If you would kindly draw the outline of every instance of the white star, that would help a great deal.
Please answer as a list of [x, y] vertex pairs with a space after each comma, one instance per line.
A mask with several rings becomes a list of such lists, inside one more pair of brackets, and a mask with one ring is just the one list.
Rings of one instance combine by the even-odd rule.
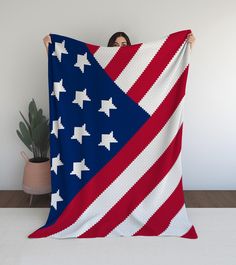
[[59, 188], [58, 191], [56, 193], [52, 193], [51, 198], [51, 207], [52, 205], [55, 209], [56, 211], [57, 209], [57, 203], [64, 200], [62, 198], [59, 194]]
[[62, 41], [62, 43], [55, 42], [55, 50], [52, 54], [53, 56], [57, 56], [58, 60], [61, 62], [62, 53], [63, 54], [68, 54], [68, 52], [65, 47], [65, 41], [66, 40]]
[[62, 79], [58, 82], [54, 82], [53, 85], [53, 90], [51, 94], [51, 95], [55, 95], [58, 101], [59, 101], [60, 92], [66, 92], [66, 91], [62, 84], [63, 80]]
[[56, 157], [52, 158], [52, 163], [51, 170], [55, 172], [56, 175], [57, 173], [57, 167], [63, 165], [62, 161], [60, 159], [60, 155], [59, 153]]
[[60, 129], [64, 129], [64, 127], [61, 122], [61, 118], [60, 116], [58, 120], [54, 120], [53, 122], [51, 134], [55, 134], [55, 135], [58, 139], [58, 130]]
[[87, 65], [91, 65], [87, 58], [87, 52], [83, 55], [78, 54], [77, 56], [77, 60], [76, 64], [74, 64], [75, 67], [79, 67], [84, 74], [84, 66]]
[[97, 145], [102, 146], [103, 146], [107, 148], [109, 151], [110, 149], [110, 144], [113, 143], [117, 143], [117, 141], [113, 136], [113, 131], [111, 131], [110, 134], [102, 134], [102, 139], [100, 143]]
[[83, 159], [79, 162], [74, 162], [73, 165], [73, 171], [69, 174], [72, 175], [76, 175], [80, 180], [81, 178], [81, 171], [87, 171], [91, 170], [85, 165], [85, 159]]
[[104, 112], [109, 118], [110, 114], [110, 109], [117, 109], [117, 108], [112, 102], [112, 98], [108, 99], [110, 100], [101, 100], [101, 108], [97, 111]]
[[86, 125], [84, 124], [83, 126], [79, 127], [74, 127], [74, 134], [71, 138], [71, 139], [75, 139], [82, 144], [82, 136], [90, 136], [89, 132], [87, 131], [85, 127]]
[[86, 88], [82, 91], [76, 91], [75, 98], [72, 102], [72, 103], [76, 103], [77, 104], [83, 109], [83, 101], [90, 101], [92, 100], [88, 97], [86, 91], [87, 93]]

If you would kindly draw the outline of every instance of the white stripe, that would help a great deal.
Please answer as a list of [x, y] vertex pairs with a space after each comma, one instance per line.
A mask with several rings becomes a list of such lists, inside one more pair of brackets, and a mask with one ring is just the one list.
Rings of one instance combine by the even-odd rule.
[[182, 123], [182, 108], [183, 102], [182, 100], [171, 117], [162, 129], [156, 136], [149, 145], [148, 144], [145, 148], [106, 190], [101, 194], [96, 199], [82, 214], [72, 225], [65, 229], [51, 236], [52, 237], [60, 238], [67, 237], [75, 237], [81, 235], [99, 221], [124, 195], [145, 173], [156, 161], [159, 158], [169, 145], [177, 133]]
[[181, 236], [187, 233], [192, 226], [192, 224], [189, 220], [189, 217], [188, 217], [186, 208], [184, 204], [180, 210], [176, 215], [171, 221], [167, 229], [160, 234], [159, 236]]
[[168, 37], [169, 36], [166, 37], [159, 40], [159, 41], [142, 44], [138, 50], [130, 61], [126, 66], [118, 77], [115, 81], [116, 84], [126, 93], [131, 87], [139, 77], [157, 53]]
[[97, 61], [101, 66], [103, 68], [105, 68], [109, 63], [118, 51], [121, 48], [119, 47], [100, 47], [93, 55]]
[[127, 218], [110, 232], [106, 237], [121, 236], [131, 236], [143, 227], [150, 218], [164, 203], [171, 195], [175, 189], [178, 185], [182, 175], [181, 157], [181, 153], [180, 153], [175, 163], [171, 169], [158, 185], [151, 191], [148, 195], [136, 208]]
[[189, 63], [190, 56], [190, 50], [189, 45], [186, 40], [181, 46], [160, 76], [159, 77], [145, 95], [138, 104], [146, 111], [151, 115], [159, 106], [164, 99], [170, 91]]

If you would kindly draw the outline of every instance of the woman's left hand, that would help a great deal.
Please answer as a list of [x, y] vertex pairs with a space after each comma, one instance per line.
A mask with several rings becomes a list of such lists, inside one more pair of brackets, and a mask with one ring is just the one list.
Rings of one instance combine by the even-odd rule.
[[189, 44], [190, 42], [190, 47], [192, 50], [193, 45], [195, 41], [195, 35], [194, 37], [193, 33], [189, 33], [187, 36], [187, 40]]

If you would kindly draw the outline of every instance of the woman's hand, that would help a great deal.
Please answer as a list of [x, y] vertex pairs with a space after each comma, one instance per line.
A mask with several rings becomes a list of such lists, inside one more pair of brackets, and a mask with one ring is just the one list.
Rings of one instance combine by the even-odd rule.
[[46, 48], [46, 50], [47, 52], [48, 48], [49, 43], [52, 43], [50, 35], [48, 35], [50, 34], [46, 35], [43, 39], [44, 44]]
[[195, 41], [196, 40], [194, 35], [192, 34], [194, 33], [189, 33], [187, 36], [187, 40], [189, 44], [190, 42], [190, 47], [192, 50], [193, 45]]

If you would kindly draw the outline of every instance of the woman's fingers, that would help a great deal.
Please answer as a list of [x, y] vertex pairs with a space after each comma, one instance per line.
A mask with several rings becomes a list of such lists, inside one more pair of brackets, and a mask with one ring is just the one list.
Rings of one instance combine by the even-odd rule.
[[51, 37], [49, 33], [48, 35], [46, 35], [43, 39], [44, 44], [46, 49], [46, 52], [48, 52], [48, 47], [49, 43], [52, 43]]
[[43, 39], [43, 41], [46, 47], [48, 47], [49, 43], [52, 43], [51, 38], [51, 36], [50, 35], [46, 35]]
[[187, 40], [190, 45], [191, 50], [195, 41], [195, 37], [192, 32], [187, 35]]
[[193, 42], [195, 39], [194, 35], [192, 34], [194, 33], [190, 33], [187, 35], [188, 41]]
[[49, 42], [52, 43], [50, 34], [50, 32], [48, 36], [49, 38]]

